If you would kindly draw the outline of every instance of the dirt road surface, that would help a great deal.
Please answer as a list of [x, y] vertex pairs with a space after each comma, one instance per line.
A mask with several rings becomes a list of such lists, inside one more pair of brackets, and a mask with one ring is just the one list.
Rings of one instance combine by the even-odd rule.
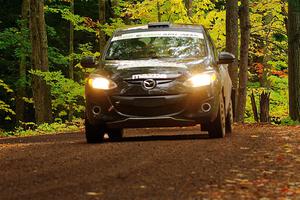
[[287, 127], [248, 125], [236, 125], [233, 133], [224, 139], [208, 139], [205, 133], [199, 134], [199, 127], [159, 129], [146, 129], [126, 130], [124, 141], [111, 143], [108, 139], [104, 144], [85, 144], [84, 133], [61, 134], [19, 138], [0, 138], [0, 200], [12, 199], [31, 200], [37, 199], [46, 200], [60, 199], [64, 200], [89, 199], [119, 199], [123, 200], [164, 199], [190, 200], [207, 199], [300, 199], [300, 127]]

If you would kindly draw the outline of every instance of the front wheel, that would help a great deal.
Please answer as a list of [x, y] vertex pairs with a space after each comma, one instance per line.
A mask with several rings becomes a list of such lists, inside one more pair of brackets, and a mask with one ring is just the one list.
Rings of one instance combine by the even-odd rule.
[[225, 110], [224, 99], [222, 94], [220, 94], [219, 106], [218, 113], [216, 119], [212, 122], [208, 124], [208, 129], [209, 137], [212, 138], [221, 138], [225, 137], [226, 130], [225, 127], [225, 123], [226, 119]]
[[226, 119], [226, 126], [225, 124], [226, 128], [226, 133], [231, 133], [233, 128], [232, 126], [233, 122], [233, 109], [232, 100], [230, 100], [228, 109]]
[[104, 126], [98, 126], [90, 124], [86, 118], [85, 121], [85, 134], [87, 143], [99, 143], [103, 142], [104, 138], [105, 130]]

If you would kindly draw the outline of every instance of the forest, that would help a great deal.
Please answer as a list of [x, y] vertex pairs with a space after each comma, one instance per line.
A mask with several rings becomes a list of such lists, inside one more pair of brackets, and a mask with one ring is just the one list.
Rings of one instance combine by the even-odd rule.
[[42, 1], [36, 0], [0, 0], [0, 75], [0, 134], [9, 135], [25, 134], [32, 130], [45, 131], [55, 131], [76, 130], [82, 122], [85, 107], [84, 92], [85, 79], [92, 70], [83, 68], [80, 64], [80, 60], [86, 56], [100, 57], [106, 42], [116, 29], [152, 22], [165, 22], [189, 24], [202, 24], [208, 29], [219, 51], [227, 51], [233, 53], [237, 59], [229, 68], [233, 86], [233, 95], [235, 122], [260, 123], [269, 123], [281, 125], [290, 125], [299, 124], [300, 116], [300, 2], [296, 0], [187, 0], [49, 0]]

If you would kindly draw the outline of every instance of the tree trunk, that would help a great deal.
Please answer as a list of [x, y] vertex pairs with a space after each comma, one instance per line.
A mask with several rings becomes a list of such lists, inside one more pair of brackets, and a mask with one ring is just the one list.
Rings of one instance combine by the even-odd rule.
[[280, 4], [281, 2], [281, 8], [282, 14], [284, 17], [284, 22], [286, 30], [287, 35], [288, 33], [288, 11], [286, 9], [286, 4], [285, 0], [281, 0]]
[[253, 91], [252, 92], [250, 97], [251, 97], [252, 112], [253, 110], [254, 120], [257, 122], [259, 122], [258, 111], [257, 109], [255, 97]]
[[235, 119], [237, 107], [237, 98], [238, 78], [238, 0], [227, 0], [226, 5], [226, 51], [231, 53], [235, 55], [236, 59], [234, 63], [228, 66], [229, 72], [233, 85], [232, 97], [233, 107], [234, 119]]
[[247, 93], [248, 71], [248, 61], [249, 49], [250, 29], [249, 8], [249, 0], [241, 0], [241, 12], [240, 19], [241, 37], [240, 58], [239, 82], [239, 86], [238, 103], [236, 119], [239, 123], [244, 121], [244, 116], [246, 103]]
[[262, 122], [269, 123], [270, 121], [269, 111], [270, 99], [270, 92], [265, 92], [263, 91], [260, 96], [260, 122]]
[[110, 0], [111, 10], [112, 15], [109, 17], [110, 19], [110, 17], [112, 18], [116, 18], [119, 16], [117, 15], [116, 14], [114, 11], [114, 8], [118, 7], [120, 2], [118, 1], [120, 0]]
[[[36, 0], [30, 0], [30, 31], [32, 51], [31, 62], [32, 60], [32, 70], [40, 70], [45, 72], [49, 70], [48, 65], [48, 47], [47, 40], [46, 27], [44, 15], [44, 1]], [[32, 78], [32, 84], [33, 96], [35, 111], [35, 116], [37, 124], [48, 123], [52, 121], [51, 96], [50, 92], [50, 88], [42, 78], [34, 75]]]
[[161, 17], [160, 4], [158, 0], [157, 3], [157, 18], [158, 22], [161, 22]]
[[262, 77], [260, 81], [261, 87], [266, 87], [264, 88], [270, 89], [270, 83], [269, 78], [271, 74], [271, 67], [268, 63], [271, 59], [271, 54], [270, 56], [269, 49], [270, 43], [269, 39], [272, 35], [272, 30], [270, 26], [270, 21], [274, 18], [272, 14], [268, 14], [270, 15], [265, 16], [263, 23], [267, 30], [266, 31], [266, 35], [264, 39], [265, 43], [263, 43], [263, 55], [264, 55], [262, 63], [263, 65], [263, 70]]
[[189, 18], [191, 18], [193, 14], [192, 12], [193, 8], [193, 6], [192, 8], [193, 0], [184, 0], [185, 5], [187, 10], [187, 14]]
[[[16, 119], [17, 123], [26, 121], [25, 120], [24, 116], [25, 110], [25, 103], [23, 99], [26, 95], [26, 59], [27, 55], [23, 52], [22, 52], [20, 60], [19, 71], [19, 79], [20, 83], [18, 86], [16, 98]], [[26, 41], [29, 39], [27, 34], [26, 33], [26, 29], [28, 29], [29, 24], [28, 24], [30, 5], [30, 0], [23, 0], [22, 3], [22, 12], [21, 16], [22, 20], [20, 30], [21, 28], [21, 34], [24, 41]], [[23, 49], [27, 48], [22, 43], [22, 49]]]
[[288, 17], [288, 41], [289, 45], [288, 56], [288, 64], [289, 68], [288, 72], [289, 78], [289, 113], [292, 120], [296, 120], [300, 121], [300, 2], [293, 0], [289, 0]]
[[[74, 61], [73, 57], [74, 49], [74, 27], [72, 22], [70, 22], [70, 31], [69, 38], [70, 36], [69, 41], [69, 53], [70, 57], [69, 68], [69, 78], [73, 80], [74, 80]], [[71, 0], [70, 3], [70, 10], [73, 15], [74, 15], [74, 0]]]
[[[105, 23], [105, 17], [106, 9], [105, 9], [106, 7], [105, 0], [99, 0], [99, 23], [102, 25], [106, 24]], [[100, 26], [99, 35], [99, 50], [102, 56], [105, 46], [106, 43], [105, 34], [101, 27]]]
[[[74, 51], [74, 26], [72, 22], [70, 22], [70, 26], [69, 43], [69, 53], [70, 57], [69, 68], [69, 78], [73, 80], [74, 80], [74, 61], [73, 57]], [[71, 121], [72, 121], [74, 111], [71, 105], [69, 106], [68, 115], [68, 120]], [[73, 15], [74, 15], [74, 0], [71, 0], [70, 3], [70, 10]]]

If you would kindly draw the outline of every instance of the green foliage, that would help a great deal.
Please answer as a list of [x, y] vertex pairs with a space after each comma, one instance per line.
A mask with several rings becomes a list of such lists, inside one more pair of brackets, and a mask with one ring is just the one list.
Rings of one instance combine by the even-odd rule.
[[83, 121], [81, 120], [75, 120], [70, 123], [57, 123], [57, 122], [50, 124], [45, 123], [38, 126], [34, 123], [33, 122], [21, 123], [20, 127], [16, 128], [14, 131], [10, 131], [6, 132], [0, 130], [0, 137], [15, 136], [31, 136], [36, 135], [53, 134], [71, 132], [81, 131], [80, 130], [83, 125]]
[[281, 78], [274, 76], [270, 76], [269, 80], [271, 81], [271, 88], [272, 92], [270, 98], [270, 116], [275, 117], [282, 119], [288, 117], [288, 79], [286, 78]]
[[[270, 93], [271, 91], [270, 100], [270, 117], [276, 119], [283, 121], [288, 117], [288, 80], [286, 77], [282, 78], [275, 76], [270, 76], [269, 78], [271, 85]], [[250, 82], [248, 85], [248, 95], [252, 92], [254, 92], [256, 100], [256, 102], [258, 106], [258, 112], [259, 110], [259, 96], [263, 90], [267, 90], [265, 88], [259, 87], [259, 83], [257, 82]], [[248, 97], [247, 100], [245, 119], [246, 122], [254, 122], [251, 104], [250, 97]]]
[[131, 16], [131, 19], [136, 20], [143, 24], [155, 21], [158, 21], [158, 12], [157, 1], [160, 6], [161, 21], [167, 21], [176, 23], [201, 24], [210, 30], [211, 36], [215, 41], [218, 48], [223, 49], [225, 48], [225, 19], [226, 15], [225, 8], [219, 11], [216, 7], [216, 1], [208, 0], [193, 0], [193, 16], [189, 18], [187, 15], [187, 11], [184, 4], [183, 0], [173, 0], [169, 1], [165, 0], [159, 0], [154, 2], [151, 0], [145, 0], [134, 4], [131, 2], [125, 3], [125, 8], [126, 12], [121, 16]]
[[79, 45], [78, 49], [78, 53], [74, 53], [73, 55], [70, 55], [74, 60], [79, 62], [82, 58], [86, 56], [90, 56], [99, 57], [100, 55], [100, 53], [98, 52], [93, 52], [93, 45], [90, 43], [86, 43], [84, 44], [79, 44], [78, 47]]
[[98, 23], [98, 28], [103, 30], [104, 31], [106, 35], [111, 36], [112, 36], [113, 33], [116, 29], [123, 28], [126, 26], [123, 21], [122, 19], [118, 18], [116, 19], [112, 19], [112, 22], [109, 24], [107, 23], [103, 25], [99, 24]]
[[30, 70], [30, 74], [42, 77], [46, 82], [47, 84], [51, 86], [52, 103], [52, 107], [54, 112], [54, 116], [59, 117], [57, 118], [65, 117], [69, 111], [73, 111], [79, 115], [84, 111], [84, 90], [83, 83], [78, 83], [70, 79], [64, 77], [60, 71], [52, 72], [45, 72]]
[[72, 23], [74, 27], [74, 30], [79, 31], [85, 31], [93, 33], [95, 33], [95, 29], [93, 29], [94, 24], [93, 24], [91, 19], [87, 17], [81, 17], [83, 16], [73, 14], [68, 8], [51, 8], [48, 6], [46, 6], [45, 9], [46, 12], [54, 13], [59, 14], [61, 15], [62, 19], [64, 19]]
[[202, 24], [207, 28], [210, 30], [211, 37], [212, 37], [215, 42], [217, 47], [221, 50], [225, 48], [226, 44], [226, 35], [225, 37], [226, 30], [225, 21], [226, 17], [226, 13], [225, 8], [220, 9], [219, 11], [216, 7], [216, 2], [219, 2], [219, 0], [215, 1], [209, 0], [196, 0], [193, 4], [194, 9], [193, 10], [194, 14], [192, 18], [191, 19], [192, 22], [198, 24]]
[[48, 47], [48, 57], [51, 64], [52, 65], [54, 65], [63, 66], [68, 64], [68, 57], [67, 57], [63, 55], [62, 55], [60, 50], [54, 47]]
[[[14, 55], [16, 58], [20, 58], [23, 56], [28, 56], [30, 52], [30, 41], [28, 40], [29, 36], [29, 31], [28, 29], [24, 29], [22, 33], [19, 29], [20, 28], [11, 27], [13, 28], [8, 28], [1, 32], [0, 33], [0, 50], [4, 50], [9, 49], [9, 48], [14, 49]], [[19, 24], [23, 23], [25, 22], [19, 21], [18, 22]]]
[[[11, 120], [10, 116], [8, 115], [15, 115], [16, 113], [11, 109], [10, 105], [6, 104], [4, 101], [0, 100], [0, 112], [5, 112], [3, 113], [9, 114], [4, 118], [7, 120]], [[12, 93], [13, 92], [8, 85], [4, 83], [4, 81], [0, 79], [0, 89], [1, 87], [4, 91], [4, 92], [8, 93]]]
[[6, 29], [2, 32], [0, 32], [0, 48], [3, 49], [7, 48], [8, 47], [16, 46], [20, 40], [21, 39], [15, 36], [18, 35], [18, 30], [15, 28], [9, 28], [7, 29]]
[[[132, 19], [136, 19], [140, 20], [140, 22], [144, 24], [149, 22], [158, 21], [158, 12], [160, 12], [162, 21], [188, 21], [187, 14], [184, 4], [182, 0], [158, 0], [153, 2], [152, 0], [144, 0], [144, 1], [133, 4], [129, 1], [126, 5], [126, 15], [130, 15]], [[158, 11], [158, 3], [160, 8]]]
[[4, 81], [0, 79], [0, 87], [2, 87], [6, 92], [11, 93], [14, 91], [11, 89], [10, 88], [8, 85], [4, 83]]
[[259, 57], [267, 61], [267, 62], [271, 61], [271, 63], [262, 63], [265, 64], [271, 64], [273, 67], [282, 66], [286, 68], [287, 64], [287, 48], [288, 46], [287, 33], [285, 21], [287, 16], [286, 16], [285, 12], [287, 12], [287, 2], [280, 0], [262, 0], [258, 1], [253, 1], [250, 3], [251, 11], [250, 19], [251, 21], [251, 28], [250, 57]]
[[283, 118], [281, 121], [281, 124], [284, 125], [300, 125], [300, 122], [296, 121], [294, 121], [289, 117], [285, 117], [287, 118]]
[[[120, 17], [124, 17], [130, 16], [130, 19], [136, 23], [140, 23], [145, 24], [149, 22], [158, 21], [158, 12], [160, 13], [162, 21], [167, 21], [177, 23], [186, 23], [201, 24], [208, 28], [212, 37], [215, 41], [218, 48], [223, 50], [225, 48], [226, 38], [225, 34], [226, 32], [225, 26], [226, 16], [225, 6], [219, 6], [225, 3], [219, 0], [194, 0], [192, 6], [193, 4], [192, 16], [188, 18], [186, 9], [182, 0], [158, 0], [154, 1], [150, 0], [145, 0], [143, 1], [130, 1], [122, 3], [118, 11], [122, 8], [126, 11]], [[286, 16], [282, 10], [287, 9], [287, 3], [280, 0], [264, 0], [260, 1], [250, 1], [251, 38], [250, 49], [250, 57], [260, 57], [269, 56], [271, 61], [280, 63], [281, 66], [287, 66], [282, 64], [287, 62], [287, 57], [286, 53], [287, 45], [287, 36], [285, 24], [285, 20]], [[157, 2], [159, 4], [160, 10], [158, 10]], [[273, 67], [278, 65], [273, 63]]]
[[[4, 101], [0, 100], [0, 111], [10, 114], [15, 115], [15, 113], [10, 107], [10, 105], [6, 104]], [[11, 120], [12, 119], [8, 116], [7, 115], [5, 119], [7, 120]]]

